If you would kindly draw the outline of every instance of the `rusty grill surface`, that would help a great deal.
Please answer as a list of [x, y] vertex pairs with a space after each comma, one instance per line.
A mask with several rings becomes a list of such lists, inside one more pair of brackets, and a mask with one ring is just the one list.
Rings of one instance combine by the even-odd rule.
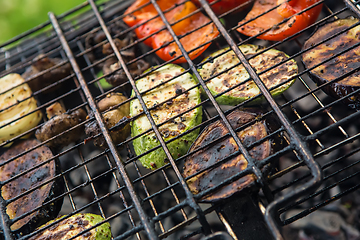
[[[109, 28], [124, 17], [124, 10], [133, 2], [121, 1], [97, 2], [91, 0], [60, 16], [49, 13], [49, 21], [1, 45], [0, 58], [0, 78], [12, 72], [22, 74], [40, 54], [50, 57], [58, 57], [71, 64], [72, 74], [32, 94], [38, 100], [38, 109], [45, 113], [45, 108], [58, 101], [62, 102], [70, 112], [82, 108], [93, 115], [79, 125], [96, 120], [109, 147], [104, 151], [93, 146], [92, 139], [84, 134], [80, 141], [54, 152], [54, 157], [61, 160], [61, 172], [51, 180], [64, 179], [65, 193], [44, 204], [48, 205], [64, 197], [61, 214], [73, 215], [79, 212], [95, 213], [101, 215], [112, 227], [113, 239], [197, 239], [223, 229], [236, 238], [234, 231], [219, 209], [226, 201], [212, 204], [200, 203], [202, 197], [248, 174], [255, 175], [254, 187], [260, 189], [257, 199], [262, 207], [265, 221], [274, 238], [283, 239], [280, 233], [282, 228], [338, 200], [351, 204], [351, 197], [360, 186], [359, 180], [360, 167], [359, 162], [360, 138], [359, 112], [328, 96], [308, 76], [309, 69], [304, 69], [300, 59], [303, 53], [302, 46], [317, 26], [336, 19], [351, 16], [360, 16], [359, 3], [348, 0], [340, 1], [319, 1], [324, 4], [321, 15], [315, 23], [293, 36], [279, 42], [274, 42], [259, 40], [254, 37], [245, 37], [236, 32], [237, 24], [244, 16], [240, 14], [231, 15], [236, 9], [217, 17], [205, 0], [200, 0], [202, 8], [221, 33], [200, 57], [192, 61], [182, 46], [155, 0], [151, 1], [174, 39], [187, 63], [181, 64], [187, 72], [196, 75], [208, 98], [201, 101], [204, 114], [202, 123], [190, 131], [202, 128], [221, 118], [240, 149], [236, 154], [243, 153], [249, 163], [247, 168], [218, 185], [196, 195], [191, 193], [182, 174], [183, 160], [191, 154], [175, 159], [171, 155], [150, 112], [135, 85], [136, 80], [149, 73], [133, 78], [128, 69], [131, 63], [144, 59], [154, 66], [162, 66], [168, 63], [158, 58], [153, 50], [143, 44], [144, 39], [139, 39], [120, 50], [115, 47], [114, 38], [118, 36], [110, 35]], [[231, 126], [225, 117], [235, 108], [244, 106], [248, 101], [233, 107], [218, 105], [196, 69], [201, 66], [200, 62], [210, 53], [227, 46], [231, 47], [246, 68], [266, 99], [261, 105], [265, 112], [265, 116], [272, 116], [279, 121], [280, 127], [271, 135], [281, 135], [284, 145], [273, 154], [260, 162], [255, 163]], [[136, 96], [126, 100], [139, 99], [154, 132], [169, 160], [168, 165], [152, 171], [142, 167], [132, 147], [133, 140], [140, 136], [132, 137], [117, 145], [113, 143], [100, 113], [95, 104], [109, 93], [119, 91], [125, 86], [133, 88]], [[266, 47], [264, 51], [271, 48], [282, 50], [298, 62], [299, 70], [295, 84], [281, 95], [274, 99], [237, 45], [246, 43], [258, 44]], [[116, 57], [128, 78], [128, 82], [116, 87], [104, 89], [100, 82], [103, 76], [99, 75], [100, 67], [109, 57]], [[29, 189], [20, 196], [7, 200], [0, 198], [0, 226], [5, 239], [27, 239], [40, 231], [36, 231], [24, 236], [15, 236], [9, 228], [15, 220], [10, 220], [5, 212], [8, 204], [36, 189]], [[95, 61], [91, 61], [88, 54], [108, 43], [112, 46], [114, 54]], [[106, 36], [105, 40], [91, 48], [85, 47], [85, 38], [102, 30]], [[140, 48], [140, 53], [131, 62], [125, 62], [120, 52], [132, 47]], [[41, 122], [38, 126], [10, 140], [15, 143], [28, 134], [32, 134], [45, 123]], [[24, 172], [0, 183], [2, 186], [28, 173]], [[47, 89], [61, 84], [61, 88], [52, 94], [46, 94]], [[261, 170], [269, 164], [273, 166], [266, 174]], [[124, 30], [116, 35], [122, 35], [132, 31], [135, 27]], [[0, 152], [4, 153], [7, 142], [0, 145]], [[1, 164], [1, 166], [28, 152], [27, 151]], [[39, 209], [34, 210], [18, 218], [24, 217]], [[221, 23], [220, 18], [225, 19], [226, 26]], [[83, 176], [74, 181], [76, 175]]]

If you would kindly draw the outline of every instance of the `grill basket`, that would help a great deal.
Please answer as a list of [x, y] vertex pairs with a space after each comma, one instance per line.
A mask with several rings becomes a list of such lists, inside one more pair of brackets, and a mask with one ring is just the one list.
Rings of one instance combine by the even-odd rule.
[[[188, 72], [196, 75], [201, 61], [210, 53], [227, 46], [232, 48], [260, 89], [266, 100], [260, 103], [265, 115], [277, 119], [279, 126], [270, 136], [281, 136], [282, 147], [265, 159], [259, 162], [248, 159], [248, 167], [234, 176], [204, 192], [195, 195], [191, 193], [182, 174], [183, 162], [191, 153], [177, 159], [173, 158], [161, 137], [159, 126], [154, 124], [150, 114], [151, 108], [143, 106], [145, 115], [149, 117], [154, 131], [169, 160], [167, 165], [156, 170], [144, 169], [133, 149], [132, 142], [140, 136], [131, 137], [119, 144], [114, 144], [96, 103], [110, 93], [121, 91], [125, 88], [134, 88], [136, 80], [148, 74], [132, 77], [129, 72], [129, 65], [140, 60], [145, 60], [152, 66], [162, 66], [168, 63], [157, 57], [154, 50], [144, 45], [143, 39], [137, 40], [119, 50], [115, 47], [114, 38], [131, 33], [135, 26], [114, 34], [109, 30], [124, 18], [124, 12], [133, 1], [89, 1], [59, 16], [49, 13], [49, 21], [2, 44], [0, 54], [0, 78], [12, 72], [22, 74], [39, 56], [64, 59], [62, 63], [40, 73], [42, 75], [68, 62], [72, 68], [71, 74], [42, 89], [32, 92], [38, 103], [38, 108], [33, 111], [41, 110], [45, 116], [45, 109], [55, 102], [61, 102], [69, 112], [82, 108], [90, 116], [74, 129], [92, 121], [96, 121], [108, 145], [104, 151], [93, 146], [93, 138], [83, 135], [79, 141], [59, 150], [53, 150], [54, 157], [45, 161], [60, 160], [61, 170], [51, 181], [62, 179], [65, 189], [64, 193], [44, 203], [46, 207], [63, 198], [60, 214], [70, 216], [80, 212], [100, 214], [111, 226], [113, 239], [248, 239], [283, 239], [282, 233], [297, 221], [320, 209], [324, 209], [338, 202], [352, 210], [357, 207], [357, 191], [359, 187], [360, 159], [360, 138], [359, 111], [348, 107], [339, 99], [333, 99], [322, 92], [323, 86], [317, 86], [309, 77], [309, 70], [304, 68], [301, 62], [301, 54], [312, 49], [302, 50], [302, 46], [317, 27], [334, 20], [351, 16], [360, 17], [359, 3], [351, 0], [337, 1], [323, 0], [318, 3], [324, 3], [322, 13], [316, 22], [295, 35], [277, 43], [244, 36], [236, 32], [237, 24], [243, 16], [234, 9], [217, 17], [205, 0], [200, 0], [201, 10], [214, 22], [220, 33], [207, 50], [199, 57], [191, 62], [183, 46], [179, 46], [187, 62], [180, 65]], [[262, 83], [258, 75], [251, 67], [249, 61], [237, 47], [246, 43], [261, 45], [266, 49], [275, 48], [281, 50], [297, 61], [299, 68], [295, 84], [282, 94], [274, 98]], [[226, 116], [235, 109], [243, 106], [251, 100], [234, 107], [219, 105], [211, 95], [203, 80], [197, 76], [208, 97], [202, 99], [203, 117], [202, 123], [189, 131], [201, 130], [212, 122], [220, 119], [229, 127]], [[229, 199], [213, 203], [204, 203], [200, 201], [202, 197], [248, 174], [253, 174], [256, 179], [250, 188]], [[25, 235], [15, 234], [10, 227], [14, 222], [44, 207], [39, 207], [15, 219], [10, 219], [6, 213], [7, 205], [36, 190], [38, 186], [10, 199], [0, 198], [0, 225], [4, 239], [28, 239], [44, 229], [35, 230]], [[129, 80], [120, 86], [105, 87], [102, 83], [101, 67], [110, 57], [115, 57]], [[32, 139], [35, 131], [45, 123], [41, 122], [38, 126], [0, 145], [1, 155], [8, 149], [5, 145], [18, 141], [30, 134]], [[90, 56], [109, 42], [114, 53], [95, 60]], [[104, 40], [92, 46], [86, 46], [86, 39], [102, 31], [105, 35]], [[138, 51], [135, 59], [126, 62], [121, 52], [135, 47]], [[0, 182], [1, 187], [26, 174], [29, 170]], [[1, 167], [32, 150], [30, 149], [1, 163]], [[234, 129], [229, 128], [229, 135], [241, 143]], [[135, 91], [135, 97], [129, 97], [128, 102], [142, 96], [139, 91]], [[47, 89], [60, 86], [55, 92], [48, 94]], [[179, 44], [179, 37], [172, 34], [175, 42]], [[164, 13], [160, 11], [159, 16], [165, 20]], [[250, 149], [240, 144], [240, 150]], [[171, 29], [169, 22], [165, 22], [166, 28]], [[155, 0], [150, 3], [158, 6]], [[360, 228], [358, 223], [353, 227]]]

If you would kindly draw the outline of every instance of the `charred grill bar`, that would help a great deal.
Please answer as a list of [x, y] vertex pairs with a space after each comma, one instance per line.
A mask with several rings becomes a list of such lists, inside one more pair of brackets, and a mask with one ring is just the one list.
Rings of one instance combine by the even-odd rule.
[[[65, 198], [61, 213], [71, 216], [81, 212], [97, 213], [111, 224], [114, 239], [184, 239], [206, 237], [206, 239], [229, 239], [229, 234], [235, 239], [263, 238], [271, 233], [274, 239], [282, 239], [286, 227], [291, 227], [308, 215], [338, 200], [343, 200], [350, 194], [355, 194], [360, 186], [355, 180], [360, 172], [359, 150], [360, 125], [356, 123], [360, 111], [349, 108], [344, 109], [343, 99], [358, 94], [360, 90], [355, 90], [342, 99], [331, 99], [321, 91], [325, 86], [316, 86], [308, 77], [309, 72], [324, 62], [308, 69], [302, 68], [300, 57], [317, 46], [325, 43], [327, 39], [313, 45], [308, 49], [301, 49], [304, 43], [316, 28], [334, 19], [355, 15], [360, 17], [359, 2], [350, 0], [336, 3], [329, 1], [319, 1], [316, 5], [324, 3], [323, 12], [315, 23], [297, 33], [297, 40], [292, 36], [277, 42], [260, 41], [253, 37], [245, 37], [236, 32], [238, 26], [227, 18], [235, 9], [217, 17], [206, 0], [200, 0], [202, 10], [221, 33], [212, 42], [209, 53], [227, 46], [234, 52], [260, 90], [265, 100], [261, 107], [266, 110], [261, 118], [273, 117], [277, 119], [280, 126], [262, 141], [281, 136], [282, 147], [262, 161], [255, 161], [250, 154], [251, 148], [258, 143], [247, 145], [241, 142], [237, 132], [245, 127], [234, 129], [227, 118], [234, 108], [244, 106], [244, 102], [231, 109], [219, 105], [207, 86], [208, 80], [203, 80], [197, 70], [203, 64], [198, 60], [191, 60], [180, 40], [189, 34], [177, 37], [172, 27], [182, 19], [170, 24], [164, 15], [175, 7], [163, 12], [155, 0], [150, 1], [165, 25], [155, 35], [164, 29], [168, 30], [181, 52], [186, 61], [183, 65], [186, 73], [194, 74], [199, 81], [198, 85], [179, 94], [185, 94], [194, 88], [201, 86], [208, 98], [202, 100], [204, 118], [201, 124], [189, 131], [201, 130], [220, 119], [229, 132], [220, 138], [232, 137], [238, 150], [209, 168], [213, 169], [242, 153], [248, 162], [246, 169], [230, 177], [221, 183], [195, 195], [190, 190], [187, 182], [191, 177], [183, 177], [182, 162], [194, 154], [189, 153], [176, 159], [168, 148], [168, 144], [181, 138], [185, 133], [165, 142], [160, 128], [166, 123], [157, 124], [150, 113], [157, 106], [148, 106], [141, 96], [155, 88], [140, 93], [135, 82], [149, 73], [133, 76], [128, 67], [141, 59], [159, 68], [172, 61], [163, 62], [154, 54], [158, 49], [150, 49], [143, 44], [144, 39], [138, 39], [118, 49], [115, 39], [135, 30], [136, 26], [113, 33], [110, 28], [125, 17], [124, 12], [132, 1], [112, 1], [98, 3], [92, 0], [58, 17], [50, 12], [49, 21], [3, 44], [0, 54], [0, 77], [16, 72], [21, 74], [41, 56], [63, 58], [62, 62], [42, 72], [41, 76], [69, 63], [73, 70], [64, 78], [34, 91], [33, 95], [38, 101], [38, 107], [28, 114], [41, 110], [44, 114], [46, 108], [56, 102], [64, 103], [69, 112], [85, 108], [89, 117], [78, 125], [0, 164], [0, 168], [44, 144], [92, 121], [96, 122], [101, 131], [97, 136], [83, 137], [80, 141], [60, 150], [54, 150], [54, 157], [46, 160], [46, 164], [59, 158], [62, 165], [60, 173], [41, 185], [60, 179], [64, 182], [65, 192], [42, 204], [49, 206]], [[151, 171], [142, 167], [138, 160], [152, 149], [139, 156], [134, 153], [132, 142], [140, 136], [130, 136], [123, 142], [115, 145], [109, 132], [119, 126], [107, 129], [104, 119], [96, 104], [109, 93], [130, 88], [134, 89], [134, 95], [119, 106], [138, 99], [151, 126], [143, 135], [153, 131], [160, 145], [155, 148], [163, 148], [170, 164]], [[267, 46], [262, 52], [275, 47], [289, 54], [290, 59], [295, 59], [300, 67], [296, 83], [280, 97], [274, 98], [259, 76], [264, 72], [255, 72], [249, 61], [262, 53], [247, 57], [237, 46], [248, 43]], [[38, 186], [23, 192], [14, 198], [6, 200], [0, 195], [0, 239], [27, 239], [38, 234], [40, 229], [23, 236], [11, 231], [10, 227], [14, 222], [40, 210], [40, 206], [21, 216], [10, 219], [6, 212], [9, 204], [35, 191]], [[250, 173], [256, 180], [245, 190], [230, 198], [209, 204], [202, 201], [206, 196]], [[100, 81], [113, 73], [102, 76], [98, 74], [100, 68], [111, 57], [115, 58], [129, 81], [105, 90]], [[94, 60], [90, 55], [100, 51], [106, 43], [114, 52]], [[1, 187], [36, 169], [40, 169], [43, 163], [0, 183]], [[95, 137], [103, 137], [108, 146], [104, 151], [93, 146], [92, 142]], [[33, 133], [45, 123], [41, 123], [34, 128], [10, 140], [14, 144], [29, 133]], [[85, 40], [101, 32], [105, 36], [89, 47]], [[123, 53], [130, 49], [135, 49], [136, 57], [127, 62]], [[357, 208], [356, 201], [344, 200], [350, 207]], [[0, 155], [6, 151], [5, 143], [0, 143]], [[90, 232], [100, 223], [73, 237]], [[50, 96], [49, 89], [63, 87]], [[331, 61], [343, 53], [339, 52], [325, 61]], [[214, 146], [219, 140], [213, 140], [207, 146]], [[355, 69], [341, 77], [348, 76], [359, 70]], [[355, 49], [360, 44], [355, 44], [345, 50]], [[221, 23], [220, 17], [228, 21], [225, 26]], [[130, 122], [140, 116], [135, 116], [124, 121]], [[327, 38], [332, 39], [346, 30]], [[277, 68], [282, 62], [266, 70]], [[211, 234], [219, 230], [229, 232]], [[167, 121], [175, 121], [177, 115]], [[30, 82], [36, 75], [25, 80]], [[233, 85], [227, 92], [237, 88]]]

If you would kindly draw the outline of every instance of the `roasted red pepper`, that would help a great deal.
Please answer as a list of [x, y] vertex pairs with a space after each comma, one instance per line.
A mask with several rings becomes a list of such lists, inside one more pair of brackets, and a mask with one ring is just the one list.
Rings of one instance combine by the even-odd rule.
[[[207, 0], [215, 14], [219, 15], [228, 11], [234, 8], [243, 4], [245, 5], [236, 11], [236, 12], [243, 9], [245, 7], [250, 3], [253, 1], [251, 0]], [[201, 5], [199, 0], [192, 0], [196, 5], [200, 7]], [[211, 3], [216, 2], [213, 4]]]
[[[253, 36], [258, 34], [265, 30], [270, 29], [269, 31], [257, 37], [257, 38], [267, 40], [276, 41], [280, 41], [295, 34], [315, 22], [321, 12], [323, 4], [319, 4], [300, 14], [296, 15], [296, 14], [320, 1], [321, 0], [289, 0], [291, 1], [283, 0], [256, 0], [251, 10], [243, 21], [238, 24], [242, 24], [249, 20], [254, 19], [250, 22], [236, 29], [241, 33], [248, 36]], [[256, 17], [265, 12], [275, 7], [280, 4], [281, 5], [275, 9], [257, 18]], [[283, 24], [278, 24], [286, 19], [288, 19]]]
[[[192, 2], [184, 0], [160, 0], [156, 2], [164, 13], [167, 20], [171, 24], [181, 20], [181, 21], [173, 25], [172, 28], [177, 36], [183, 35], [189, 32], [192, 32], [179, 40], [180, 41], [192, 60], [200, 55], [210, 44], [209, 43], [199, 48], [198, 47], [214, 38], [219, 34], [218, 31], [213, 23], [203, 26], [211, 21], [208, 18], [200, 12], [199, 12], [190, 16], [189, 15], [198, 9], [196, 7]], [[159, 57], [165, 61], [173, 59], [182, 54], [181, 51], [175, 42], [174, 42], [162, 48], [163, 45], [173, 40], [170, 33], [166, 29], [159, 32], [158, 31], [164, 28], [165, 25], [159, 16], [156, 10], [148, 0], [138, 0], [128, 8], [125, 14], [129, 14], [123, 19], [126, 24], [131, 27], [136, 25], [140, 25], [135, 30], [138, 38], [141, 39], [145, 38], [144, 43], [154, 48], [154, 49], [161, 48], [156, 53]], [[187, 61], [182, 57], [174, 61], [174, 63], [182, 63]], [[175, 6], [177, 6], [173, 9], [170, 9]]]

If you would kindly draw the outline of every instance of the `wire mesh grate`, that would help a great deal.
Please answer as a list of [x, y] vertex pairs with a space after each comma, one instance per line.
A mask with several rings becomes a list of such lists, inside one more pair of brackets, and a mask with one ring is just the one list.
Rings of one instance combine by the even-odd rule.
[[[63, 103], [68, 114], [80, 109], [86, 110], [87, 117], [84, 121], [31, 148], [0, 163], [0, 168], [6, 166], [16, 159], [93, 122], [101, 129], [93, 136], [82, 135], [77, 141], [59, 149], [53, 148], [54, 156], [39, 164], [0, 182], [2, 187], [55, 160], [61, 163], [60, 171], [40, 186], [62, 180], [64, 187], [63, 193], [20, 216], [10, 219], [6, 212], [8, 205], [37, 190], [41, 186], [33, 187], [10, 199], [0, 198], [1, 221], [2, 233], [6, 239], [28, 239], [43, 231], [34, 229], [24, 234], [20, 234], [10, 228], [13, 223], [59, 201], [63, 201], [60, 214], [70, 217], [78, 213], [96, 213], [105, 220], [72, 238], [85, 234], [105, 222], [111, 223], [113, 239], [198, 239], [218, 230], [227, 231], [236, 239], [237, 231], [231, 227], [219, 209], [234, 200], [233, 198], [218, 202], [204, 203], [203, 198], [248, 175], [254, 176], [254, 180], [244, 193], [239, 193], [237, 198], [242, 198], [244, 194], [257, 195], [257, 200], [267, 211], [263, 213], [274, 238], [281, 238], [279, 229], [294, 222], [337, 200], [349, 202], [349, 198], [359, 187], [357, 181], [359, 170], [358, 110], [345, 107], [343, 101], [359, 93], [357, 89], [341, 99], [333, 99], [322, 91], [329, 83], [318, 86], [309, 78], [310, 69], [305, 69], [301, 62], [301, 56], [315, 48], [303, 49], [304, 43], [316, 28], [334, 20], [356, 15], [356, 2], [348, 1], [334, 3], [330, 1], [318, 1], [317, 5], [324, 3], [321, 15], [315, 23], [282, 41], [273, 42], [245, 36], [236, 31], [242, 16], [237, 11], [241, 6], [217, 16], [205, 0], [200, 0], [202, 7], [185, 17], [169, 22], [166, 17], [177, 5], [163, 11], [156, 0], [146, 3], [154, 6], [159, 15], [140, 24], [129, 27], [120, 24], [126, 16], [124, 12], [131, 5], [131, 1], [96, 2], [91, 0], [60, 16], [49, 14], [49, 21], [3, 44], [0, 53], [0, 78], [12, 73], [22, 74], [43, 58], [58, 58], [62, 61], [26, 79], [27, 84], [69, 63], [71, 70], [65, 77], [38, 89], [22, 102], [34, 96], [39, 106], [20, 119], [40, 110], [44, 118], [40, 124], [0, 145], [0, 154], [7, 151], [9, 143], [16, 144], [23, 138], [41, 128], [46, 122], [46, 108], [57, 102]], [[183, 57], [187, 62], [180, 64], [185, 70], [180, 75], [191, 74], [196, 76], [198, 83], [180, 94], [187, 94], [193, 89], [201, 88], [207, 98], [202, 98], [200, 103], [158, 124], [152, 114], [158, 107], [179, 97], [175, 96], [154, 106], [148, 106], [144, 99], [144, 95], [175, 79], [171, 78], [145, 91], [141, 91], [135, 86], [138, 80], [153, 73], [158, 69]], [[216, 102], [219, 98], [236, 89], [243, 83], [231, 86], [228, 90], [213, 96], [207, 85], [212, 79], [202, 79], [198, 71], [207, 62], [202, 62], [210, 53], [229, 46], [251, 76], [244, 82], [253, 81], [260, 90], [260, 94], [235, 106], [225, 106]], [[242, 153], [249, 164], [246, 168], [216, 185], [196, 194], [191, 192], [187, 182], [194, 175], [185, 177], [183, 173], [184, 161], [207, 147], [215, 145], [226, 138], [232, 138], [238, 148], [235, 152], [213, 165], [197, 173], [197, 176], [228, 162]], [[129, 136], [119, 143], [113, 141], [111, 133], [119, 125], [108, 129], [103, 114], [112, 110], [100, 111], [96, 104], [109, 94], [122, 91], [129, 99], [113, 107], [120, 107], [138, 99], [144, 112], [123, 120], [127, 123], [146, 115], [151, 126], [148, 130], [135, 136]], [[266, 99], [260, 105], [264, 113], [257, 121], [271, 117], [277, 119], [278, 125], [270, 135], [250, 145], [243, 144], [237, 133], [248, 126], [234, 128], [227, 118], [235, 109], [249, 106], [256, 98]], [[212, 43], [210, 47], [194, 61], [188, 55], [197, 50], [186, 51], [183, 40], [192, 32], [177, 36], [173, 30], [176, 24], [199, 13], [206, 14], [211, 20], [199, 28], [213, 24], [221, 34], [198, 48]], [[203, 147], [179, 157], [173, 157], [169, 145], [191, 132], [201, 131], [216, 121], [222, 121], [228, 132]], [[291, 60], [295, 59], [299, 67], [298, 73], [287, 82], [297, 79], [293, 85], [279, 97], [273, 97], [261, 79], [261, 75]], [[203, 122], [170, 140], [163, 140], [162, 128], [168, 123], [202, 106]], [[249, 63], [259, 55], [274, 48], [285, 52], [291, 57], [259, 73]], [[249, 153], [253, 147], [276, 137], [281, 139], [281, 147], [260, 162], [256, 162]], [[139, 161], [142, 157], [161, 148], [164, 150], [169, 162], [155, 170], [145, 169]], [[160, 144], [137, 156], [133, 146], [134, 141], [150, 133], [154, 134]], [[135, 38], [133, 30], [157, 18], [164, 22], [163, 28], [144, 38]], [[158, 48], [151, 49], [144, 42], [165, 30], [169, 31], [173, 40]], [[174, 43], [179, 47], [181, 54], [165, 62], [156, 55], [158, 51]], [[251, 56], [245, 54], [237, 47], [244, 44], [253, 44], [265, 46], [260, 52]], [[117, 85], [106, 85], [104, 80], [120, 72], [127, 80]], [[153, 67], [149, 71], [134, 75], [133, 68], [141, 60]], [[102, 137], [106, 145], [104, 149], [96, 148], [93, 142]], [[107, 73], [101, 70], [110, 61], [117, 65]], [[126, 38], [130, 39], [128, 43], [118, 48], [116, 39]], [[344, 52], [340, 52], [326, 61], [330, 61]], [[346, 51], [357, 48], [356, 44], [349, 47]], [[103, 54], [105, 45], [110, 54]], [[136, 56], [127, 57], [132, 50]], [[318, 45], [325, 44], [327, 39], [323, 39]], [[212, 76], [217, 77], [230, 69]], [[300, 210], [293, 214], [293, 209]], [[339, 35], [349, 29], [344, 29]]]

